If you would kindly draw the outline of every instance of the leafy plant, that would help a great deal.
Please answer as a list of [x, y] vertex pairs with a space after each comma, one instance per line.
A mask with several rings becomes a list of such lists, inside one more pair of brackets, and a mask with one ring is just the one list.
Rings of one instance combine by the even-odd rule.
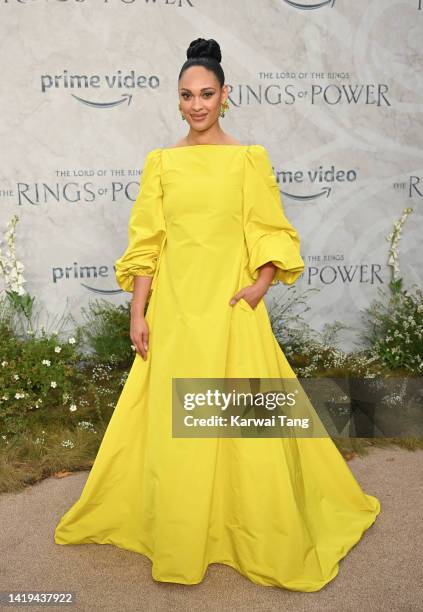
[[422, 349], [423, 343], [423, 300], [422, 291], [414, 284], [414, 292], [407, 291], [402, 289], [402, 278], [390, 283], [391, 295], [387, 296], [381, 289], [380, 293], [384, 295], [384, 300], [374, 300], [363, 314], [364, 323], [361, 335], [363, 341], [368, 343], [372, 351], [378, 358], [381, 364], [387, 368], [394, 369], [404, 369], [411, 373], [421, 375], [423, 371]]
[[129, 336], [130, 322], [130, 302], [117, 306], [103, 299], [91, 301], [87, 309], [83, 307], [81, 310], [85, 319], [85, 324], [79, 328], [87, 346], [95, 356], [98, 361], [105, 363], [112, 361], [117, 367], [129, 367], [135, 358], [134, 349]]
[[67, 415], [61, 408], [76, 409], [75, 399], [83, 385], [82, 375], [76, 366], [78, 359], [76, 348], [77, 340], [72, 336], [66, 341], [60, 341], [55, 333], [49, 337], [44, 330], [39, 337], [31, 334], [25, 339], [15, 337], [10, 329], [7, 336], [2, 338], [0, 346], [0, 433], [5, 434], [16, 434], [24, 430], [28, 425], [29, 420], [48, 420], [53, 423], [57, 418], [66, 420]]
[[414, 283], [410, 291], [403, 288], [404, 281], [400, 274], [398, 251], [398, 246], [403, 226], [407, 217], [414, 209], [405, 208], [400, 219], [395, 223], [393, 231], [386, 237], [390, 242], [388, 264], [391, 268], [391, 279], [388, 286], [389, 290], [388, 294], [380, 288], [378, 292], [382, 299], [375, 299], [363, 313], [363, 329], [360, 335], [363, 341], [367, 343], [372, 353], [379, 361], [381, 365], [392, 370], [400, 369], [415, 374], [421, 374], [423, 370], [422, 350], [423, 340], [423, 298], [421, 289]]

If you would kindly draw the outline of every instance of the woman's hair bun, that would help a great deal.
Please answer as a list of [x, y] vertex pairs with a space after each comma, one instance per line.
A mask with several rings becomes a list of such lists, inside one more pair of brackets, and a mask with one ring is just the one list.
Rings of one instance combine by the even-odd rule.
[[222, 58], [219, 44], [214, 39], [210, 39], [198, 38], [190, 43], [187, 52], [187, 59], [202, 57], [209, 57], [214, 59], [220, 63]]

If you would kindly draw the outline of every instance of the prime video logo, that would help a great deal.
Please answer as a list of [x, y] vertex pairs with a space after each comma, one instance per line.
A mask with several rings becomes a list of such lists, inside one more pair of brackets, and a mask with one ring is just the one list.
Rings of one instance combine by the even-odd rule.
[[[79, 265], [78, 262], [73, 262], [73, 265], [65, 266], [54, 266], [52, 269], [52, 279], [54, 284], [68, 280], [79, 280], [81, 286], [93, 293], [102, 294], [116, 294], [124, 292], [121, 288], [111, 289], [106, 289], [93, 286], [91, 281], [99, 278], [102, 279], [110, 279], [111, 276], [115, 280], [116, 270], [115, 264], [111, 268], [107, 265]], [[88, 282], [83, 282], [85, 278]]]
[[[152, 90], [157, 89], [160, 85], [160, 78], [156, 75], [137, 75], [133, 69], [125, 74], [120, 70], [111, 75], [106, 74], [102, 76], [97, 74], [77, 74], [64, 70], [62, 74], [41, 74], [41, 91], [44, 93], [54, 90], [62, 89], [67, 90], [86, 90], [105, 88], [111, 90], [129, 89], [136, 90]], [[132, 99], [132, 95], [128, 93], [122, 94], [119, 99], [106, 102], [98, 102], [86, 99], [72, 93], [71, 95], [79, 101], [90, 106], [95, 106], [101, 108], [113, 106], [126, 102], [130, 104]]]

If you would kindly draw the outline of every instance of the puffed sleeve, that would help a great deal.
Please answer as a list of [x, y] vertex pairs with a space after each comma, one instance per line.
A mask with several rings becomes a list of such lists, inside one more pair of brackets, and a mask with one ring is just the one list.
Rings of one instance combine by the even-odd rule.
[[158, 259], [166, 234], [166, 229], [162, 205], [161, 166], [161, 149], [153, 149], [146, 155], [141, 176], [138, 195], [132, 207], [128, 227], [128, 245], [126, 251], [115, 263], [115, 276], [118, 284], [124, 291], [133, 292], [134, 288], [134, 276], [154, 276]]
[[243, 212], [244, 234], [247, 246], [249, 259], [248, 270], [253, 279], [257, 280], [259, 272], [258, 268], [269, 261], [278, 267], [271, 285], [276, 285], [278, 281], [291, 286], [298, 278], [304, 270], [304, 262], [300, 253], [300, 239], [298, 233], [285, 216], [283, 204], [276, 179], [270, 161], [267, 151], [262, 145], [249, 145], [246, 152], [244, 180], [243, 203]]

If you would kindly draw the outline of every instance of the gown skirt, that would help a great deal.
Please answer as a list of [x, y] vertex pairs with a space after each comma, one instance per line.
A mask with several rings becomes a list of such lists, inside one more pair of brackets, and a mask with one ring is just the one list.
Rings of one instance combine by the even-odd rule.
[[138, 194], [130, 213], [127, 250], [115, 263], [116, 282], [125, 292], [134, 292], [134, 276], [152, 276], [151, 292], [146, 313], [150, 334], [146, 361], [137, 353], [79, 499], [61, 518], [54, 531], [55, 544], [109, 544], [145, 555], [150, 559], [153, 580], [184, 584], [200, 584], [210, 563], [227, 564], [256, 584], [307, 592], [318, 591], [338, 575], [340, 561], [361, 538], [380, 512], [380, 500], [363, 492], [331, 438], [172, 437], [172, 377], [212, 378], [237, 377], [296, 378], [273, 333], [264, 298], [253, 308], [242, 298], [233, 305], [228, 304], [234, 293], [257, 280], [260, 266], [271, 261], [277, 268], [272, 284], [292, 285], [304, 271], [298, 233], [288, 221], [267, 150], [261, 145], [209, 145], [151, 149], [145, 157]]

